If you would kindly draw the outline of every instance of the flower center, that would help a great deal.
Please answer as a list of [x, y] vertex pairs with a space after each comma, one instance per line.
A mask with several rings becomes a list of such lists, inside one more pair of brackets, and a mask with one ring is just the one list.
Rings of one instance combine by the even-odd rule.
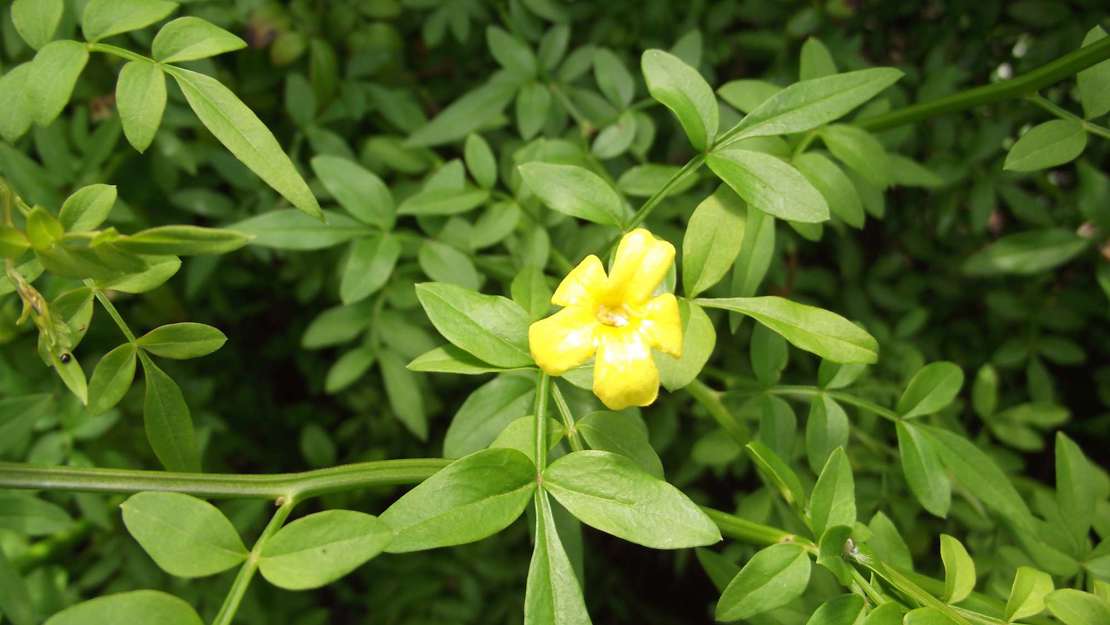
[[604, 325], [614, 327], [623, 327], [629, 324], [629, 313], [623, 305], [612, 307], [603, 304], [599, 306], [596, 315], [597, 319]]

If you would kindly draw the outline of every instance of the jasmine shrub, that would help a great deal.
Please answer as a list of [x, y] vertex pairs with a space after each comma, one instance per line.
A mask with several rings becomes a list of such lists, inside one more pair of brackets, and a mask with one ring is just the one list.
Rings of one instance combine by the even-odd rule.
[[706, 621], [827, 625], [1101, 625], [1110, 622], [1110, 481], [1105, 469], [1110, 235], [1110, 182], [1105, 174], [1110, 55], [1100, 3], [882, 3], [862, 8], [850, 3], [456, 1], [215, 2], [18, 0], [0, 3], [0, 250], [5, 266], [0, 285], [0, 616], [16, 625], [298, 623], [689, 623]]

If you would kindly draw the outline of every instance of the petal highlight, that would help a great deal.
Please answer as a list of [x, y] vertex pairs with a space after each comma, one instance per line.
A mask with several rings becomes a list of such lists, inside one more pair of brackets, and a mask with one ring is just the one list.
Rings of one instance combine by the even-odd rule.
[[650, 300], [644, 309], [644, 314], [640, 324], [640, 329], [650, 346], [676, 358], [681, 358], [683, 343], [683, 329], [677, 298], [672, 293], [665, 293]]
[[619, 244], [609, 279], [610, 297], [622, 300], [627, 303], [642, 304], [648, 300], [670, 270], [675, 256], [675, 248], [669, 242], [655, 238], [650, 232], [642, 228], [637, 228], [624, 236]]
[[552, 296], [551, 303], [558, 306], [586, 305], [596, 300], [606, 286], [606, 275], [604, 267], [600, 259], [595, 255], [589, 255], [565, 276]]
[[569, 306], [542, 320], [532, 323], [529, 327], [529, 347], [533, 358], [539, 367], [550, 375], [559, 375], [589, 360], [596, 350], [595, 335], [599, 324], [591, 308], [580, 306]]
[[599, 343], [594, 368], [593, 391], [610, 410], [619, 410], [632, 406], [645, 406], [653, 403], [658, 394], [659, 374], [651, 355], [650, 347], [639, 332], [632, 332], [618, 328], [602, 328], [599, 334]]

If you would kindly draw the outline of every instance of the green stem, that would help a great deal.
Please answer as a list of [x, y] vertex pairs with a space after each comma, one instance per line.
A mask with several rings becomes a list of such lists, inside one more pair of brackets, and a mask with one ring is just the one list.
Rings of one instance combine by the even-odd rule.
[[246, 561], [241, 567], [217, 615], [211, 625], [229, 625], [233, 620], [238, 610], [244, 595], [257, 569], [261, 554], [267, 540], [281, 528], [297, 502], [293, 499], [288, 499], [283, 502], [254, 545]]
[[126, 49], [117, 46], [96, 42], [98, 43], [87, 43], [86, 46], [89, 51], [106, 53], [121, 58], [131, 61], [152, 61], [149, 58]]
[[851, 405], [894, 422], [900, 421], [900, 417], [896, 412], [870, 401], [842, 391], [831, 391], [812, 386], [798, 385], [782, 385], [766, 390], [771, 394], [801, 397], [812, 397], [824, 394], [846, 404]]
[[720, 392], [713, 390], [699, 380], [695, 379], [683, 389], [689, 394], [712, 416], [725, 431], [729, 433], [738, 444], [742, 447], [748, 443], [751, 437], [750, 432], [746, 424], [732, 415], [720, 398]]
[[1039, 94], [1035, 93], [1027, 96], [1027, 100], [1061, 119], [1077, 122], [1081, 124], [1086, 131], [1102, 137], [1106, 139], [1110, 139], [1110, 129], [1088, 121], [1062, 108]]
[[797, 543], [816, 554], [816, 547], [812, 542], [805, 538], [781, 529], [752, 522], [735, 515], [712, 508], [702, 506], [702, 509], [719, 528], [723, 536], [758, 546], [767, 546], [782, 543]]
[[699, 169], [705, 160], [705, 154], [698, 154], [689, 161], [660, 188], [645, 201], [625, 226], [625, 231], [631, 230], [642, 224], [654, 209], [669, 193], [679, 180]]
[[1110, 58], [1110, 38], [1105, 38], [1061, 57], [1025, 74], [1003, 81], [966, 90], [944, 97], [856, 121], [855, 125], [868, 130], [877, 131], [914, 123], [929, 118], [1008, 99], [1023, 97], [1071, 76], [1085, 69]]
[[105, 492], [129, 494], [146, 491], [179, 492], [206, 498], [252, 498], [275, 499], [282, 497], [303, 500], [325, 494], [368, 487], [410, 484], [420, 482], [448, 464], [450, 460], [429, 458], [378, 461], [346, 465], [298, 473], [259, 475], [201, 473], [181, 473], [117, 469], [62, 467], [39, 467], [20, 464], [0, 463], [0, 489], [62, 490], [84, 492]]
[[588, 137], [595, 130], [592, 124], [580, 111], [577, 107], [563, 91], [557, 83], [551, 81], [548, 85], [549, 90], [553, 93], [576, 123], [578, 124], [583, 137]]
[[547, 432], [547, 414], [548, 398], [550, 394], [551, 380], [548, 374], [540, 371], [536, 386], [535, 411], [534, 409], [535, 420], [534, 445], [535, 461], [537, 472], [537, 480], [542, 483], [542, 473], [547, 464], [548, 447]]
[[574, 418], [564, 397], [557, 383], [552, 383], [552, 395], [563, 422], [565, 431], [572, 451], [583, 451], [585, 447], [580, 434], [577, 430]]
[[118, 310], [104, 292], [97, 287], [94, 281], [90, 279], [85, 279], [84, 284], [92, 289], [95, 296], [113, 320], [130, 343], [134, 344], [137, 340], [134, 334], [120, 314]]

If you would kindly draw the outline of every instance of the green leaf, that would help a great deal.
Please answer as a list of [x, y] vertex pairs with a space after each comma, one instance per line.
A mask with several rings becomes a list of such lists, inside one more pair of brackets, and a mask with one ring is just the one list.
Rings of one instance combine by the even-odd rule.
[[157, 356], [174, 359], [189, 359], [204, 356], [214, 352], [224, 345], [228, 338], [219, 329], [205, 324], [192, 322], [182, 322], [163, 325], [138, 338], [136, 344], [144, 350]]
[[13, 142], [21, 136], [30, 128], [33, 118], [33, 106], [31, 102], [30, 90], [27, 86], [27, 81], [33, 78], [34, 70], [32, 60], [13, 67], [0, 78], [0, 137], [9, 142]]
[[743, 79], [728, 82], [717, 89], [717, 94], [727, 103], [743, 113], [750, 113], [774, 95], [782, 90], [781, 86], [761, 80]]
[[[772, 386], [778, 383], [781, 378], [781, 374], [787, 365], [789, 355], [786, 342], [783, 338], [762, 325], [758, 325], [753, 329], [750, 344], [750, 357], [752, 368], [758, 381], [765, 386]], [[816, 470], [825, 464], [823, 458]]]
[[402, 249], [400, 238], [387, 233], [360, 238], [352, 243], [344, 267], [340, 283], [340, 299], [345, 304], [351, 304], [362, 300], [381, 289], [388, 281], [400, 256]]
[[588, 221], [605, 225], [621, 225], [628, 216], [628, 212], [620, 196], [599, 176], [581, 167], [570, 165], [561, 165], [539, 162], [521, 164], [518, 169], [526, 185], [549, 207], [562, 213]]
[[1100, 495], [1096, 470], [1079, 446], [1062, 432], [1056, 432], [1055, 448], [1056, 495], [1060, 516], [1064, 526], [1080, 546], [1086, 544], [1095, 513], [1096, 503], [1101, 499], [1105, 499], [1105, 493]]
[[769, 447], [761, 441], [756, 440], [746, 444], [745, 449], [766, 482], [775, 489], [786, 502], [796, 508], [802, 508], [806, 505], [807, 495], [796, 473]]
[[678, 358], [659, 352], [654, 352], [653, 357], [659, 372], [662, 385], [669, 391], [675, 391], [688, 385], [694, 381], [702, 370], [712, 354], [716, 344], [716, 332], [711, 320], [702, 308], [689, 300], [681, 299], [679, 303], [680, 316], [683, 324], [683, 341], [682, 356]]
[[374, 351], [366, 347], [362, 346], [349, 351], [345, 353], [333, 363], [327, 374], [325, 382], [326, 393], [333, 394], [348, 387], [366, 373], [376, 360], [376, 355]]
[[92, 623], [108, 624], [143, 623], [156, 623], [160, 625], [203, 625], [203, 622], [191, 606], [182, 600], [164, 592], [149, 590], [139, 590], [100, 597], [70, 607], [56, 614], [46, 621], [45, 625], [88, 625]]
[[473, 133], [467, 136], [464, 146], [464, 160], [471, 175], [482, 189], [491, 189], [497, 182], [497, 162], [489, 145], [481, 135]]
[[44, 536], [64, 531], [72, 527], [73, 522], [65, 510], [55, 504], [44, 501], [30, 495], [13, 493], [0, 494], [0, 529], [11, 530], [29, 537]]
[[[746, 211], [745, 233], [740, 252], [733, 267], [732, 292], [741, 297], [750, 297], [756, 293], [769, 267], [775, 251], [775, 218], [761, 211], [748, 207]], [[738, 315], [733, 314], [729, 317], [739, 319]]]
[[116, 239], [113, 244], [121, 250], [135, 254], [184, 256], [189, 255], [222, 254], [239, 249], [251, 241], [250, 237], [237, 230], [210, 228], [185, 225], [173, 225], [152, 228]]
[[922, 607], [911, 610], [907, 613], [902, 621], [902, 625], [961, 625], [957, 621], [953, 620], [946, 612], [936, 607]]
[[450, 342], [485, 362], [506, 368], [532, 366], [532, 361], [528, 348], [527, 330], [530, 320], [526, 311], [514, 302], [504, 297], [484, 295], [455, 285], [436, 283], [416, 284], [417, 296], [433, 325]]
[[67, 363], [62, 361], [58, 353], [50, 352], [51, 365], [66, 386], [77, 398], [83, 405], [87, 405], [88, 401], [87, 392], [87, 380], [83, 369], [77, 357], [71, 353]]
[[348, 510], [328, 510], [303, 517], [282, 528], [265, 543], [259, 562], [260, 573], [271, 583], [287, 590], [301, 590], [321, 587], [346, 575], [380, 553], [392, 539], [392, 529], [375, 516]]
[[837, 70], [835, 63], [829, 50], [818, 38], [810, 37], [803, 44], [800, 53], [800, 67], [799, 72], [801, 81], [810, 80], [836, 74]]
[[41, 48], [52, 40], [60, 22], [65, 8], [65, 0], [15, 0], [11, 6], [11, 20], [17, 32], [31, 47], [37, 50]]
[[421, 244], [418, 254], [418, 260], [420, 268], [428, 277], [437, 282], [451, 284], [472, 292], [476, 291], [482, 284], [484, 277], [476, 268], [468, 255], [452, 245], [431, 239], [425, 239]]
[[802, 223], [818, 223], [829, 219], [829, 208], [823, 196], [799, 171], [781, 159], [764, 153], [738, 149], [730, 149], [711, 153], [707, 159], [710, 168], [752, 207], [776, 217]]
[[94, 370], [88, 386], [88, 394], [89, 398], [88, 409], [90, 413], [95, 415], [105, 412], [117, 404], [129, 390], [133, 381], [136, 365], [136, 347], [130, 343], [125, 343], [110, 351], [101, 358]]
[[202, 59], [245, 48], [247, 45], [245, 41], [229, 32], [201, 18], [190, 16], [173, 19], [160, 29], [152, 43], [152, 57], [162, 63], [177, 63]]
[[140, 351], [140, 356], [145, 376], [144, 421], [147, 437], [154, 452], [165, 468], [170, 471], [199, 472], [200, 458], [190, 412], [180, 387], [148, 357]]
[[821, 605], [806, 622], [806, 625], [854, 625], [864, 611], [865, 603], [862, 596], [854, 594], [845, 594], [830, 600]]
[[117, 196], [117, 189], [114, 185], [94, 184], [80, 188], [67, 198], [60, 209], [59, 220], [67, 232], [82, 232], [96, 229], [108, 216], [114, 206]]
[[832, 398], [826, 394], [822, 394], [811, 401], [806, 426], [806, 451], [810, 468], [817, 474], [824, 467], [833, 451], [847, 446], [851, 427], [844, 409]]
[[490, 196], [490, 190], [469, 187], [456, 189], [440, 188], [427, 189], [411, 196], [401, 203], [397, 211], [399, 215], [451, 215], [463, 213], [474, 209], [486, 203]]
[[390, 350], [383, 350], [378, 355], [379, 363], [387, 396], [393, 412], [409, 431], [422, 441], [426, 441], [428, 434], [427, 417], [422, 392], [413, 375], [405, 366], [401, 357]]
[[1007, 623], [1037, 615], [1045, 609], [1045, 597], [1054, 590], [1054, 584], [1052, 578], [1049, 574], [1028, 566], [1019, 566], [1005, 607], [1004, 615]]
[[855, 186], [847, 175], [832, 161], [820, 153], [808, 152], [795, 157], [792, 163], [802, 174], [824, 197], [832, 214], [857, 229], [863, 226], [865, 219], [863, 205]]
[[890, 176], [886, 168], [887, 154], [881, 143], [870, 133], [856, 126], [841, 124], [833, 124], [821, 129], [820, 134], [823, 141], [833, 155], [867, 181], [881, 189], [886, 187], [890, 182]]
[[942, 361], [927, 364], [918, 370], [911, 379], [898, 401], [896, 410], [904, 419], [933, 414], [943, 409], [955, 399], [963, 385], [964, 377], [962, 369], [954, 363]]
[[610, 452], [622, 455], [632, 460], [643, 470], [657, 479], [664, 479], [664, 471], [662, 463], [650, 442], [647, 427], [639, 416], [626, 412], [595, 411], [586, 415], [575, 423], [575, 428], [582, 436], [591, 449]]
[[[1094, 119], [1110, 112], [1110, 62], [1103, 61], [1076, 74], [1080, 99], [1086, 119]], [[1084, 47], [1093, 44], [1107, 36], [1102, 27], [1096, 25], [1086, 35], [1082, 43]]]
[[940, 534], [940, 546], [941, 556], [945, 571], [943, 599], [946, 603], [955, 604], [961, 602], [973, 591], [976, 581], [976, 571], [974, 562], [961, 542], [948, 534]]
[[925, 427], [927, 434], [936, 444], [935, 448], [942, 461], [970, 493], [981, 500], [987, 506], [1012, 523], [1019, 530], [1032, 532], [1033, 518], [1023, 498], [1015, 489], [1005, 474], [991, 458], [974, 444], [962, 436], [939, 428]]
[[603, 451], [582, 451], [569, 454], [552, 463], [543, 473], [543, 487], [573, 515], [586, 524], [629, 541], [654, 549], [675, 549], [713, 544], [721, 540], [717, 527], [699, 507], [673, 486], [644, 472], [634, 461], [623, 456]]
[[370, 324], [371, 306], [368, 302], [330, 308], [317, 315], [309, 324], [302, 337], [301, 346], [306, 349], [316, 349], [345, 343], [353, 339]]
[[997, 408], [998, 400], [998, 386], [999, 382], [997, 370], [991, 364], [984, 364], [978, 371], [972, 387], [972, 406], [978, 416], [984, 419], [994, 414]]
[[748, 618], [786, 605], [800, 596], [808, 584], [811, 568], [809, 556], [799, 544], [781, 543], [766, 548], [758, 552], [747, 562], [722, 593], [715, 610], [715, 618], [719, 621], [734, 621]]
[[540, 492], [536, 498], [537, 514], [534, 548], [528, 572], [525, 600], [524, 625], [589, 625], [591, 621], [586, 610], [579, 581], [560, 539], [546, 492]]
[[[519, 451], [534, 461], [535, 451], [535, 416], [528, 415], [515, 419], [504, 428], [490, 444], [490, 448], [507, 448]], [[562, 424], [551, 418], [547, 418], [547, 427], [548, 449], [550, 451], [561, 442], [565, 434], [565, 430]]]
[[166, 492], [144, 492], [133, 495], [121, 505], [123, 520], [129, 533], [161, 568], [172, 575], [189, 578], [212, 575], [233, 567], [246, 560], [248, 553], [233, 525], [216, 507], [205, 501], [185, 494]]
[[445, 436], [443, 455], [448, 458], [458, 458], [485, 448], [515, 419], [529, 414], [535, 402], [535, 384], [531, 376], [501, 375], [484, 384], [470, 394], [455, 414]]
[[518, 84], [514, 81], [494, 78], [478, 88], [471, 91], [457, 99], [448, 106], [436, 117], [410, 136], [406, 143], [412, 147], [428, 147], [452, 142], [463, 138], [500, 114], [518, 91]]
[[911, 491], [924, 508], [931, 513], [942, 518], [946, 517], [951, 503], [951, 484], [942, 466], [933, 442], [909, 422], [899, 420], [896, 424], [899, 452], [903, 472]]
[[598, 47], [594, 49], [593, 60], [593, 71], [595, 79], [602, 94], [606, 96], [613, 105], [623, 110], [630, 105], [635, 94], [635, 80], [623, 61], [608, 48]]
[[377, 175], [351, 160], [335, 156], [321, 155], [313, 158], [311, 164], [313, 171], [337, 202], [353, 216], [363, 222], [387, 230], [392, 229], [395, 219], [394, 214], [395, 210], [393, 198], [390, 191]]
[[177, 8], [178, 3], [161, 0], [90, 0], [85, 6], [81, 21], [83, 34], [86, 40], [93, 42], [115, 35], [143, 28], [165, 18]]
[[449, 373], [471, 375], [500, 372], [507, 369], [482, 362], [466, 352], [452, 345], [446, 345], [432, 349], [412, 360], [406, 367], [413, 371], [424, 372]]
[[31, 64], [30, 72], [26, 77], [25, 85], [32, 118], [40, 126], [47, 126], [59, 116], [69, 101], [77, 80], [87, 63], [89, 54], [86, 46], [76, 41], [62, 40], [49, 43], [39, 50]]
[[148, 265], [147, 269], [141, 272], [130, 274], [111, 280], [97, 281], [96, 286], [102, 290], [112, 290], [134, 294], [148, 292], [162, 285], [177, 273], [181, 265], [181, 260], [174, 256], [155, 256], [143, 258]]
[[191, 108], [204, 125], [234, 156], [299, 209], [309, 215], [320, 217], [322, 214], [316, 199], [272, 133], [240, 99], [219, 81], [206, 75], [172, 66], [164, 66], [178, 84]]
[[1005, 170], [1024, 172], [1034, 171], [1057, 166], [1070, 162], [1081, 155], [1087, 144], [1087, 133], [1081, 121], [1068, 119], [1055, 119], [1038, 125], [1023, 134], [1009, 150], [1003, 166]]
[[518, 129], [521, 136], [525, 139], [530, 139], [539, 133], [547, 119], [551, 104], [551, 91], [545, 84], [538, 82], [530, 82], [522, 87], [517, 95], [515, 110]]
[[467, 543], [483, 539], [500, 531], [512, 523], [524, 510], [536, 487], [536, 469], [534, 463], [519, 451], [503, 448], [483, 450], [455, 461], [404, 495], [386, 510], [380, 518], [395, 531], [394, 541], [386, 548], [391, 553], [401, 553]]
[[21, 576], [6, 556], [3, 549], [0, 549], [0, 615], [5, 615], [15, 625], [35, 625], [36, 621], [31, 597], [26, 584]]
[[551, 307], [552, 289], [542, 269], [534, 265], [528, 265], [520, 270], [516, 277], [512, 280], [510, 291], [513, 299], [527, 311], [531, 319], [539, 319], [545, 316]]
[[682, 245], [682, 276], [686, 295], [692, 298], [716, 284], [732, 266], [741, 249], [745, 234], [745, 225], [748, 212], [744, 203], [730, 188], [722, 185], [710, 196], [697, 205], [688, 222]]
[[1045, 603], [1051, 614], [1067, 625], [1100, 625], [1110, 622], [1110, 603], [1093, 594], [1073, 589], [1059, 589], [1048, 594], [1045, 598]]
[[877, 606], [869, 612], [866, 618], [862, 621], [862, 625], [903, 625], [903, 619], [907, 611], [901, 604], [892, 601]]
[[801, 304], [775, 296], [748, 298], [700, 298], [697, 303], [705, 307], [726, 309], [750, 316], [781, 335], [795, 346], [835, 362], [868, 364], [878, 361], [878, 343], [871, 335], [846, 319], [826, 310]]
[[258, 246], [289, 250], [313, 250], [331, 247], [352, 239], [368, 235], [373, 232], [370, 227], [343, 214], [329, 211], [322, 211], [326, 221], [321, 221], [298, 210], [287, 209], [264, 213], [229, 226], [229, 228], [251, 237], [250, 244]]
[[139, 152], [144, 152], [150, 145], [160, 126], [167, 99], [165, 75], [160, 65], [143, 60], [127, 62], [120, 74], [116, 89], [116, 103], [124, 133], [131, 145]]
[[1049, 270], [1069, 261], [1085, 250], [1091, 242], [1082, 238], [1072, 231], [1059, 228], [1048, 228], [1023, 232], [1005, 236], [971, 256], [964, 262], [963, 269], [966, 274], [984, 276], [1010, 273], [1029, 275]]
[[644, 51], [641, 60], [641, 67], [649, 92], [653, 98], [663, 104], [675, 114], [694, 148], [699, 151], [707, 150], [713, 145], [718, 128], [719, 110], [714, 92], [697, 71], [672, 54], [656, 49]]
[[871, 68], [802, 81], [783, 89], [767, 99], [741, 121], [729, 143], [748, 137], [790, 134], [806, 131], [828, 123], [843, 116], [884, 90], [903, 76], [902, 72], [893, 68]]
[[855, 489], [851, 466], [843, 447], [833, 450], [820, 474], [811, 494], [809, 505], [809, 514], [815, 536], [820, 536], [829, 528], [836, 526], [852, 526], [856, 520]]
[[530, 77], [535, 75], [538, 69], [536, 56], [526, 43], [497, 26], [491, 26], [486, 29], [486, 38], [487, 44], [493, 56], [498, 63], [512, 74], [521, 77]]

